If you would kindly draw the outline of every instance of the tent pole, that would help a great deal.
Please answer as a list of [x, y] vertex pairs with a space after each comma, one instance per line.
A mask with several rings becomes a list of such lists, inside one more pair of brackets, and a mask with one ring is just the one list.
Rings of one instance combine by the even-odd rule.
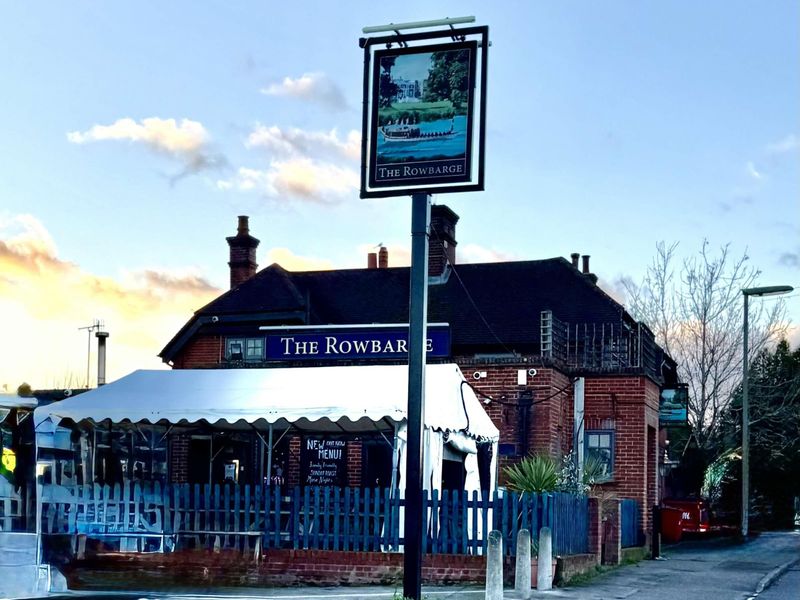
[[[43, 507], [42, 503], [43, 483], [39, 474], [39, 450], [37, 426], [34, 423], [34, 484], [36, 507], [36, 522], [35, 526], [36, 538], [36, 563], [37, 567], [42, 564], [43, 552], [43, 542], [42, 517]], [[48, 421], [52, 422], [50, 418]]]
[[214, 456], [213, 451], [213, 430], [209, 440], [209, 486], [213, 485], [212, 484], [213, 466], [213, 460]]
[[268, 481], [271, 481], [272, 475], [273, 445], [273, 424], [270, 423], [269, 428], [268, 437], [267, 460], [267, 477]]
[[398, 485], [397, 474], [399, 460], [398, 449], [398, 423], [394, 423], [394, 431], [392, 445], [393, 449], [392, 458], [392, 470], [390, 494], [393, 499], [395, 497]]

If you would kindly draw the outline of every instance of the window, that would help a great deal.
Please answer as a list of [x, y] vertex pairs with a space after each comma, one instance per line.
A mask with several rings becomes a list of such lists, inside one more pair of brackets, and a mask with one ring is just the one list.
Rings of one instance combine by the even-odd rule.
[[231, 361], [262, 361], [264, 358], [264, 338], [229, 338], [227, 341], [227, 347], [226, 358]]
[[593, 462], [597, 464], [597, 475], [596, 477], [598, 481], [608, 481], [613, 478], [614, 456], [614, 432], [609, 430], [586, 431], [585, 444], [585, 464], [589, 464]]
[[263, 359], [264, 346], [264, 342], [263, 338], [246, 339], [246, 349], [245, 360], [257, 360], [259, 361]]

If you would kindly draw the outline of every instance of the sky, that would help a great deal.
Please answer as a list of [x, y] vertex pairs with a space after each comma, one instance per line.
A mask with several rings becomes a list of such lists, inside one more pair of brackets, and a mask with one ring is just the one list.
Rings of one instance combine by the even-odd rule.
[[[705, 239], [713, 249], [728, 244], [761, 271], [760, 285], [788, 284], [800, 289], [800, 3], [793, 1], [745, 2], [737, 0], [456, 2], [272, 2], [14, 2], [0, 0], [0, 315], [0, 391], [13, 391], [23, 380], [38, 388], [78, 387], [86, 382], [88, 326], [100, 318], [109, 332], [108, 375], [110, 381], [139, 368], [164, 368], [157, 354], [193, 312], [228, 288], [227, 237], [235, 234], [237, 215], [250, 215], [251, 233], [260, 239], [259, 268], [278, 262], [288, 269], [363, 267], [368, 252], [381, 243], [389, 248], [391, 266], [409, 264], [410, 198], [362, 199], [358, 197], [363, 55], [357, 44], [363, 26], [470, 15], [490, 28], [485, 191], [434, 196], [459, 214], [457, 262], [541, 259], [578, 252], [591, 255], [591, 269], [622, 302], [621, 279], [641, 279], [660, 240], [677, 243], [680, 257], [696, 255]], [[794, 343], [800, 343], [800, 291], [785, 299]], [[94, 381], [94, 339], [89, 378]]]

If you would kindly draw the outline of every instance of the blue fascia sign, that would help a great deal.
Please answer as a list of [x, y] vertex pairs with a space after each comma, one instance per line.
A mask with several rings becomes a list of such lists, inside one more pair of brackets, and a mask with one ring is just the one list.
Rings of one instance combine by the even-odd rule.
[[[405, 359], [408, 355], [408, 327], [400, 327], [389, 329], [327, 329], [323, 331], [312, 332], [285, 330], [267, 335], [266, 346], [266, 360], [341, 360], [364, 359]], [[430, 326], [427, 333], [426, 346], [428, 358], [444, 358], [450, 356], [450, 328]]]

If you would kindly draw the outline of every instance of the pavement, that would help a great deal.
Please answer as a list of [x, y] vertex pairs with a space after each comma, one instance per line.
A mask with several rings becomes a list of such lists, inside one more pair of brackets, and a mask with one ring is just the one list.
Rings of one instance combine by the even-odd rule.
[[[530, 598], [536, 599], [607, 600], [632, 598], [640, 600], [797, 600], [800, 596], [800, 531], [764, 533], [744, 544], [736, 544], [729, 540], [717, 540], [688, 542], [665, 548], [662, 560], [647, 560], [609, 570], [590, 579], [585, 584], [561, 588], [546, 592], [532, 591]], [[402, 588], [374, 586], [358, 587], [246, 588], [218, 588], [206, 590], [172, 590], [168, 593], [148, 591], [133, 593], [69, 593], [49, 596], [48, 600], [86, 600], [90, 598], [117, 600], [179, 598], [183, 600], [293, 600], [298, 599], [321, 600], [402, 600]], [[482, 600], [485, 596], [484, 588], [475, 586], [423, 586], [423, 600]], [[516, 600], [521, 596], [507, 588], [503, 600]]]
[[758, 600], [796, 600], [800, 595], [800, 559], [789, 566], [776, 576], [769, 587], [759, 594]]

